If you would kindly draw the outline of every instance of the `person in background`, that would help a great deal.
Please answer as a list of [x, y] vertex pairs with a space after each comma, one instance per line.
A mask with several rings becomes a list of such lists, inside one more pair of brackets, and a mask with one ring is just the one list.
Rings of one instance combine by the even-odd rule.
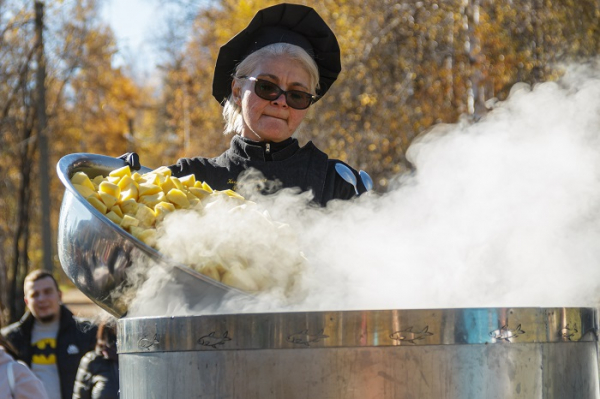
[[[213, 96], [223, 107], [226, 134], [233, 134], [229, 149], [217, 158], [183, 158], [169, 167], [175, 177], [195, 174], [196, 180], [205, 181], [215, 190], [236, 189], [240, 176], [250, 169], [259, 170], [267, 181], [279, 182], [281, 188], [294, 188], [313, 193], [313, 202], [324, 206], [332, 199], [349, 199], [366, 191], [365, 183], [354, 169], [336, 159], [330, 159], [311, 142], [302, 147], [293, 136], [304, 120], [310, 107], [320, 99], [331, 87], [341, 70], [340, 49], [335, 35], [313, 8], [295, 4], [280, 4], [259, 11], [246, 28], [221, 47], [216, 63], [213, 81]], [[140, 169], [139, 157], [133, 152], [118, 157], [135, 169]], [[356, 187], [346, 180], [354, 178], [357, 183]]]
[[25, 364], [19, 361], [19, 357], [16, 350], [4, 337], [0, 335], [0, 398], [29, 399], [47, 399], [48, 396], [42, 383]]
[[97, 341], [95, 350], [87, 353], [82, 359], [77, 374], [74, 388], [73, 399], [115, 399], [119, 397], [119, 382], [118, 359], [116, 347], [116, 335], [115, 328], [107, 322], [102, 322], [99, 327], [97, 334]]
[[50, 399], [71, 399], [78, 366], [82, 357], [95, 346], [97, 327], [87, 321], [75, 317], [61, 302], [62, 294], [55, 279], [51, 273], [41, 270], [35, 270], [26, 276], [24, 284], [24, 299], [28, 310], [19, 321], [8, 326], [1, 331], [2, 335], [17, 349], [22, 359], [43, 383]]

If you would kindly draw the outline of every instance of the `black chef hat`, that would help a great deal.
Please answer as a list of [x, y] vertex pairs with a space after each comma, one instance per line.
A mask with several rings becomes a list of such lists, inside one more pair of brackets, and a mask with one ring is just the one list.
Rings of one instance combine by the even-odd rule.
[[317, 95], [322, 96], [332, 85], [341, 70], [340, 49], [335, 35], [314, 9], [301, 5], [284, 3], [263, 9], [258, 12], [247, 27], [221, 47], [216, 63], [213, 84], [213, 95], [221, 104], [231, 93], [232, 76], [237, 65], [249, 54], [268, 45], [282, 42], [296, 45], [306, 50], [308, 54], [312, 56], [318, 67], [320, 77]]

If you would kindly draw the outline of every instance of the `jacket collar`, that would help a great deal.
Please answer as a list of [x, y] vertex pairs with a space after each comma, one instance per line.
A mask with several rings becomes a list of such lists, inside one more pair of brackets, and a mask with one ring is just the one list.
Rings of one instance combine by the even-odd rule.
[[232, 139], [230, 147], [230, 151], [234, 154], [242, 158], [250, 160], [269, 161], [269, 160], [276, 161], [287, 159], [298, 151], [299, 147], [298, 141], [294, 138], [289, 138], [281, 142], [276, 143], [272, 142], [258, 142], [244, 138], [236, 134]]

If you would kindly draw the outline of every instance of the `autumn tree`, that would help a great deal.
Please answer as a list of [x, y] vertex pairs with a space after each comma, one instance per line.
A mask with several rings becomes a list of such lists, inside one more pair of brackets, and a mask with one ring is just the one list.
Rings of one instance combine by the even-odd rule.
[[[311, 139], [332, 157], [339, 158], [372, 174], [378, 191], [385, 191], [392, 178], [412, 168], [404, 154], [415, 138], [437, 123], [476, 123], [496, 101], [505, 99], [512, 85], [520, 80], [532, 84], [558, 78], [565, 63], [584, 61], [600, 53], [600, 3], [596, 0], [453, 0], [443, 1], [353, 0], [300, 1], [315, 8], [336, 33], [342, 52], [342, 73], [327, 95], [312, 107], [297, 136], [302, 144]], [[221, 106], [212, 98], [212, 75], [219, 47], [244, 28], [258, 10], [280, 2], [263, 0], [154, 0], [165, 6], [177, 6], [160, 37], [162, 85], [158, 91], [133, 75], [126, 65], [114, 64], [118, 50], [111, 30], [99, 19], [101, 0], [64, 1], [46, 0], [47, 108], [51, 166], [67, 153], [90, 152], [116, 156], [132, 150], [142, 153], [142, 163], [152, 167], [173, 163], [180, 156], [216, 156], [227, 147], [231, 137], [222, 136]], [[0, 310], [19, 298], [23, 275], [40, 264], [40, 198], [36, 173], [37, 153], [35, 102], [35, 47], [33, 1], [0, 0], [0, 168], [2, 186], [0, 201]], [[52, 231], [56, 230], [59, 204], [64, 188], [51, 173]], [[9, 311], [11, 320], [20, 315], [15, 307]]]
[[[50, 165], [54, 166], [63, 155], [74, 152], [90, 152], [118, 155], [130, 148], [127, 133], [131, 133], [132, 121], [141, 120], [140, 111], [146, 109], [149, 96], [118, 68], [113, 66], [112, 61], [116, 48], [111, 31], [98, 19], [100, 2], [94, 0], [73, 2], [46, 2], [46, 16], [44, 29], [47, 77], [46, 84]], [[22, 314], [22, 281], [28, 271], [41, 266], [40, 195], [36, 169], [38, 153], [37, 148], [35, 76], [36, 71], [33, 2], [7, 1], [0, 3], [0, 110], [0, 152], [0, 171], [3, 177], [0, 193], [0, 262], [0, 306], [10, 321]], [[50, 172], [51, 180], [49, 196], [52, 200], [51, 230], [56, 231], [60, 201], [64, 189], [56, 177], [53, 166]], [[143, 124], [139, 126], [139, 135], [147, 134]], [[61, 270], [55, 257], [55, 270]]]
[[[0, 6], [0, 41], [0, 110], [0, 174], [2, 178], [2, 188], [0, 192], [0, 257], [0, 280], [1, 288], [0, 307], [5, 312], [7, 306], [13, 305], [12, 299], [20, 291], [17, 283], [18, 273], [27, 258], [27, 249], [32, 241], [36, 239], [29, 234], [31, 197], [30, 188], [32, 173], [32, 160], [36, 151], [34, 129], [35, 118], [34, 99], [31, 83], [34, 79], [34, 62], [35, 46], [33, 16], [33, 8], [19, 9], [15, 12], [15, 2], [3, 2]], [[14, 307], [7, 312], [14, 311]]]
[[[414, 138], [436, 123], [453, 123], [462, 118], [473, 123], [484, 116], [493, 102], [505, 98], [511, 86], [518, 80], [533, 83], [559, 77], [560, 63], [584, 59], [598, 53], [600, 6], [595, 0], [501, 0], [396, 1], [327, 0], [298, 2], [315, 8], [336, 33], [342, 50], [342, 73], [328, 94], [314, 106], [297, 136], [302, 141], [312, 140], [332, 157], [337, 157], [372, 173], [379, 190], [384, 190], [391, 177], [411, 168], [403, 155]], [[166, 69], [166, 83], [162, 101], [171, 130], [172, 137], [178, 137], [177, 155], [217, 155], [227, 144], [227, 140], [217, 139], [221, 124], [220, 109], [210, 94], [213, 68], [219, 47], [245, 26], [258, 10], [277, 3], [272, 1], [249, 1], [215, 0], [205, 3], [189, 0], [163, 0], [185, 6], [187, 17], [197, 10], [190, 39]]]

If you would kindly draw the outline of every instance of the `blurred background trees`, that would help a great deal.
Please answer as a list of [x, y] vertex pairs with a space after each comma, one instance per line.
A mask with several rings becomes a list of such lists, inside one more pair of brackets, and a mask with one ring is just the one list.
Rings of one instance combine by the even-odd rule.
[[[342, 50], [343, 73], [327, 95], [312, 110], [298, 137], [302, 143], [311, 140], [330, 155], [371, 173], [378, 191], [385, 191], [393, 177], [411, 168], [404, 155], [412, 140], [437, 123], [476, 122], [499, 100], [504, 100], [515, 82], [537, 83], [558, 78], [567, 62], [588, 62], [600, 52], [600, 2], [596, 0], [447, 0], [443, 1], [357, 0], [324, 0], [299, 2], [316, 8], [336, 33]], [[45, 0], [44, 51], [46, 58], [46, 107], [50, 170], [51, 231], [55, 234], [63, 189], [53, 169], [57, 161], [67, 153], [88, 152], [117, 156], [128, 151], [140, 152], [143, 165], [153, 167], [173, 163], [179, 156], [217, 156], [228, 145], [230, 138], [222, 135], [221, 107], [211, 96], [213, 66], [220, 46], [246, 25], [258, 9], [278, 3], [264, 0], [156, 0], [166, 8], [177, 7], [155, 42], [162, 50], [159, 87], [152, 86], [134, 73], [136, 68], [115, 64], [116, 44], [112, 30], [99, 18], [102, 0]], [[30, 269], [42, 267], [41, 204], [38, 163], [39, 149], [36, 108], [38, 102], [35, 75], [37, 71], [34, 1], [0, 0], [0, 309], [6, 321], [18, 318], [22, 312], [22, 280]], [[53, 253], [53, 266], [60, 278], [60, 264]]]

